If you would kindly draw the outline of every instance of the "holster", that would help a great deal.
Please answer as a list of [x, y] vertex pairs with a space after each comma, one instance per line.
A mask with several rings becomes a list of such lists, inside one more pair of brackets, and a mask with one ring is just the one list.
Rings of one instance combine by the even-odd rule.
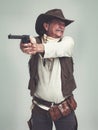
[[50, 115], [53, 121], [57, 120], [63, 116], [66, 116], [76, 109], [77, 105], [77, 104], [73, 96], [72, 96], [68, 98], [59, 104], [57, 106], [57, 104], [52, 106], [49, 110]]

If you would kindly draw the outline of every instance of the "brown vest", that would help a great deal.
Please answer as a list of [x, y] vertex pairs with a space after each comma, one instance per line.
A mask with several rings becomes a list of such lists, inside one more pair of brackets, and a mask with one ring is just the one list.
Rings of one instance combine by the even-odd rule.
[[[62, 88], [62, 92], [64, 97], [67, 96], [71, 95], [73, 90], [76, 88], [76, 85], [73, 74], [73, 61], [72, 57], [62, 57], [60, 58], [59, 58], [61, 66], [61, 78]], [[29, 61], [29, 69], [30, 77], [29, 84], [28, 88], [30, 89], [31, 96], [34, 96], [35, 91], [36, 91], [38, 80], [39, 80], [38, 75], [38, 60], [39, 54], [35, 54], [37, 55], [32, 55]], [[37, 43], [41, 43], [41, 41], [39, 37], [36, 37]]]

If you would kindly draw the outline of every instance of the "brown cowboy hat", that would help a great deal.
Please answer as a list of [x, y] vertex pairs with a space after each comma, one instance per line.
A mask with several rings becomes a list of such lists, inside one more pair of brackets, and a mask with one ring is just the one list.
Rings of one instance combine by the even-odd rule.
[[65, 26], [67, 26], [73, 22], [74, 22], [74, 20], [70, 20], [65, 18], [61, 9], [54, 9], [50, 10], [43, 14], [40, 14], [37, 19], [35, 24], [35, 28], [36, 32], [40, 35], [42, 35], [46, 32], [43, 26], [43, 23], [46, 22], [47, 22], [53, 19], [59, 19], [65, 23]]

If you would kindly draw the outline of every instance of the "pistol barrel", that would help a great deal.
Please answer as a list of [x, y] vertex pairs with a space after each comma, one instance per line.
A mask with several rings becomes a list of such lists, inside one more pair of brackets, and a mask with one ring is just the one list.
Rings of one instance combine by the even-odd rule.
[[8, 37], [8, 39], [22, 39], [23, 37], [23, 35], [13, 35], [9, 34]]

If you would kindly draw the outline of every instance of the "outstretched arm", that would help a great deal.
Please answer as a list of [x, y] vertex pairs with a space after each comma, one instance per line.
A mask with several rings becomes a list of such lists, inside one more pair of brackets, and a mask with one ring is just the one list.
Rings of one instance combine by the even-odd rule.
[[67, 36], [65, 37], [59, 42], [47, 42], [47, 44], [44, 44], [44, 48], [45, 52], [44, 54], [44, 58], [50, 58], [63, 57], [67, 57], [65, 56], [70, 57], [71, 57], [73, 52], [74, 42], [74, 41], [71, 37]]
[[64, 37], [60, 42], [53, 42], [55, 41], [51, 42], [47, 42], [46, 44], [37, 44], [35, 38], [30, 37], [32, 38], [30, 38], [30, 43], [26, 44], [24, 44], [20, 43], [20, 47], [23, 52], [29, 54], [33, 54], [33, 55], [37, 53], [44, 53], [44, 58], [50, 58], [63, 57], [68, 56], [66, 57], [71, 57], [72, 55], [74, 44], [74, 42], [72, 38], [68, 36]]

